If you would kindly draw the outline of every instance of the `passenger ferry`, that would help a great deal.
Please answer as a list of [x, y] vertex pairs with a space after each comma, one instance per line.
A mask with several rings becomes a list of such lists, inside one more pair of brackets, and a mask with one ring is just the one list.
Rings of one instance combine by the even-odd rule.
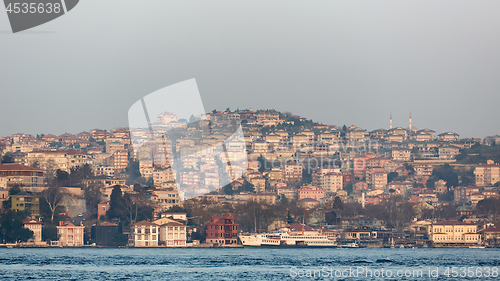
[[307, 236], [302, 230], [302, 233], [293, 233], [287, 228], [282, 228], [277, 231], [269, 233], [240, 235], [239, 237], [244, 247], [315, 247], [337, 247], [336, 238], [323, 235], [319, 232], [315, 231], [308, 231]]

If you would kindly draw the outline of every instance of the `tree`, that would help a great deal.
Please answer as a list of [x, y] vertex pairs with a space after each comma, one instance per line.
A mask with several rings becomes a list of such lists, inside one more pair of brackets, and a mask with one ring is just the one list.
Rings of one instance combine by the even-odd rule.
[[71, 169], [69, 177], [72, 184], [79, 184], [84, 181], [94, 177], [93, 173], [92, 168], [89, 164], [85, 164], [85, 165], [73, 167]]
[[135, 160], [130, 160], [126, 169], [126, 173], [128, 174], [130, 181], [134, 182], [132, 183], [137, 183], [138, 180], [140, 180], [142, 175], [141, 175], [139, 167], [139, 161]]
[[495, 222], [497, 217], [500, 212], [500, 200], [495, 198], [488, 198], [483, 200], [479, 201], [476, 207], [480, 212], [489, 216], [492, 216]]
[[387, 175], [388, 183], [389, 183], [395, 180], [399, 175], [397, 172], [391, 172]]
[[12, 205], [12, 200], [11, 196], [17, 194], [21, 192], [21, 191], [20, 187], [16, 184], [14, 185], [13, 185], [9, 191], [9, 198], [10, 199], [3, 201], [3, 205], [4, 209], [10, 209]]
[[335, 197], [334, 201], [333, 206], [334, 209], [338, 209], [343, 210], [344, 208], [343, 202], [341, 201], [340, 197], [336, 196], [338, 197]]
[[267, 170], [268, 167], [267, 160], [266, 158], [262, 156], [262, 153], [257, 159], [257, 160], [259, 163], [259, 172], [263, 172], [263, 171]]
[[350, 182], [346, 184], [345, 189], [347, 191], [349, 195], [353, 193], [353, 184], [354, 183]]
[[18, 211], [8, 210], [0, 213], [0, 231], [3, 235], [3, 241], [7, 243], [13, 243], [19, 241], [26, 241], [33, 237], [33, 231], [28, 229], [24, 228], [23, 220], [31, 214], [26, 211]]
[[48, 159], [45, 164], [45, 168], [44, 179], [47, 185], [51, 186], [56, 184], [56, 175], [57, 165], [53, 159]]
[[113, 239], [115, 246], [126, 246], [128, 242], [128, 236], [125, 234], [118, 232], [113, 236]]
[[91, 183], [87, 184], [84, 188], [84, 197], [88, 208], [91, 213], [97, 213], [97, 206], [100, 202], [102, 193], [101, 192], [101, 187], [103, 187], [103, 185], [100, 181], [99, 183]]
[[127, 208], [127, 203], [124, 197], [123, 197], [120, 185], [115, 185], [110, 196], [110, 207], [108, 211], [106, 213], [109, 219], [118, 218], [122, 220], [122, 221], [126, 221], [129, 213], [131, 213]]
[[408, 163], [405, 163], [404, 166], [405, 170], [409, 171], [408, 172], [408, 175], [411, 176], [413, 176], [415, 174], [415, 170], [413, 166]]
[[44, 224], [42, 230], [42, 240], [47, 242], [60, 240], [59, 239], [59, 236], [57, 231], [57, 227], [55, 225], [51, 224]]
[[11, 155], [7, 153], [7, 154], [4, 155], [2, 161], [3, 164], [8, 163], [14, 163], [14, 160]]
[[270, 206], [265, 205], [261, 204], [251, 201], [250, 201], [240, 206], [237, 210], [238, 216], [238, 220], [240, 224], [240, 228], [245, 231], [267, 231], [268, 226], [276, 219], [276, 214]]
[[51, 221], [53, 221], [55, 212], [58, 206], [62, 204], [63, 199], [65, 195], [68, 195], [65, 189], [59, 186], [55, 185], [46, 189], [41, 193], [43, 198], [44, 198], [48, 205], [50, 209], [51, 215]]
[[172, 206], [165, 212], [172, 213], [186, 213], [186, 209], [183, 208], [179, 206]]
[[450, 187], [459, 186], [458, 174], [454, 169], [453, 167], [448, 164], [445, 164], [441, 166], [434, 169], [432, 174], [430, 178], [428, 180], [426, 184], [428, 188], [434, 188], [434, 183], [439, 180], [442, 179], [447, 182], [445, 186]]

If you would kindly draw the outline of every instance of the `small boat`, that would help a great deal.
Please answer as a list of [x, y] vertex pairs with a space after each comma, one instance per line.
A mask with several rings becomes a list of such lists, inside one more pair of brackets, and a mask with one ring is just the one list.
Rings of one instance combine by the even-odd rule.
[[482, 241], [483, 240], [479, 239], [476, 245], [469, 246], [469, 248], [474, 249], [482, 249], [486, 248], [483, 244], [482, 246]]
[[355, 242], [348, 243], [339, 245], [340, 248], [359, 248], [359, 244], [355, 241]]

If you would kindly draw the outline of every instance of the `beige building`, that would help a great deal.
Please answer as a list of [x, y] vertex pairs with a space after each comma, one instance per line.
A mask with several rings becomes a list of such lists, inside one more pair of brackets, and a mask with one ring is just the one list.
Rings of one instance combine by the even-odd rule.
[[112, 155], [110, 158], [108, 163], [114, 167], [115, 172], [120, 172], [126, 169], [128, 165], [128, 154], [127, 150], [116, 150]]
[[159, 206], [161, 206], [167, 209], [174, 206], [181, 206], [180, 198], [178, 190], [175, 188], [170, 188], [168, 189], [155, 189], [152, 191], [153, 195], [151, 199], [157, 202], [158, 202]]
[[163, 245], [166, 247], [185, 247], [187, 238], [186, 233], [186, 225], [180, 222], [169, 218], [165, 217], [152, 222], [160, 226], [159, 233], [160, 234], [159, 239], [159, 245]]
[[398, 148], [400, 149], [393, 148], [391, 152], [391, 157], [393, 160], [400, 161], [404, 161], [406, 162], [411, 160], [411, 150], [409, 149]]
[[160, 244], [158, 242], [159, 240], [159, 226], [155, 223], [146, 221], [142, 221], [134, 224], [134, 247], [156, 247]]
[[387, 185], [387, 173], [375, 173], [371, 175], [371, 182], [370, 182], [372, 189], [379, 190], [385, 190], [385, 189]]
[[77, 166], [81, 166], [86, 164], [93, 165], [94, 163], [94, 156], [90, 154], [80, 151], [69, 149], [71, 150], [39, 150], [28, 152], [26, 155], [26, 162], [29, 166], [33, 166], [37, 162], [38, 167], [42, 169], [47, 170], [47, 168], [54, 170], [60, 169], [69, 173], [71, 169]]
[[281, 196], [285, 197], [290, 201], [299, 199], [298, 198], [298, 190], [294, 188], [286, 186], [276, 187], [276, 192], [281, 198]]
[[477, 244], [479, 240], [479, 235], [477, 232], [477, 225], [458, 221], [442, 221], [431, 224], [429, 231], [429, 236], [431, 241], [435, 244]]
[[303, 168], [302, 165], [297, 164], [293, 163], [288, 163], [282, 166], [284, 181], [287, 182], [300, 182], [302, 179], [302, 172]]
[[167, 168], [169, 169], [157, 169], [153, 170], [153, 180], [155, 185], [160, 185], [164, 183], [175, 181], [175, 179], [171, 168]]
[[56, 243], [52, 242], [54, 246], [54, 244], [58, 246], [67, 247], [78, 247], [84, 245], [84, 239], [83, 237], [85, 228], [82, 223], [78, 226], [73, 225], [70, 221], [61, 221], [57, 227], [58, 234], [60, 238]]
[[438, 136], [440, 140], [450, 142], [458, 141], [459, 137], [459, 135], [455, 133], [451, 132], [445, 132], [438, 135]]
[[343, 189], [343, 177], [341, 173], [330, 173], [326, 174], [320, 178], [321, 180], [319, 183], [319, 187], [324, 189], [328, 192], [332, 192], [335, 193], [338, 191]]
[[42, 240], [42, 222], [37, 219], [29, 219], [23, 222], [25, 228], [30, 230], [33, 231], [33, 237], [27, 241], [30, 242], [36, 242], [34, 243], [41, 242]]
[[269, 204], [271, 205], [276, 203], [277, 198], [277, 194], [273, 193], [266, 192], [260, 193], [254, 193], [246, 192], [244, 191], [234, 195], [234, 199], [244, 201], [254, 201], [260, 203]]
[[265, 179], [261, 177], [254, 177], [256, 178], [251, 178], [249, 181], [254, 187], [255, 192], [259, 193], [260, 192], [265, 192]]
[[497, 163], [496, 165], [493, 160], [489, 160], [488, 159], [487, 164], [477, 165], [474, 171], [476, 186], [491, 186], [500, 181], [500, 167]]

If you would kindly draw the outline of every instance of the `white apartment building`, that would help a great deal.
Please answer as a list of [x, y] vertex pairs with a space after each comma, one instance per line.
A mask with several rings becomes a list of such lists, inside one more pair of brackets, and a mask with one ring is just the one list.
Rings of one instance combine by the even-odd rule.
[[458, 221], [442, 221], [431, 224], [429, 231], [429, 235], [431, 240], [436, 244], [477, 244], [479, 240], [479, 235], [477, 232], [477, 225]]
[[140, 221], [134, 225], [134, 247], [157, 247], [159, 239], [159, 227], [156, 223], [145, 221]]

